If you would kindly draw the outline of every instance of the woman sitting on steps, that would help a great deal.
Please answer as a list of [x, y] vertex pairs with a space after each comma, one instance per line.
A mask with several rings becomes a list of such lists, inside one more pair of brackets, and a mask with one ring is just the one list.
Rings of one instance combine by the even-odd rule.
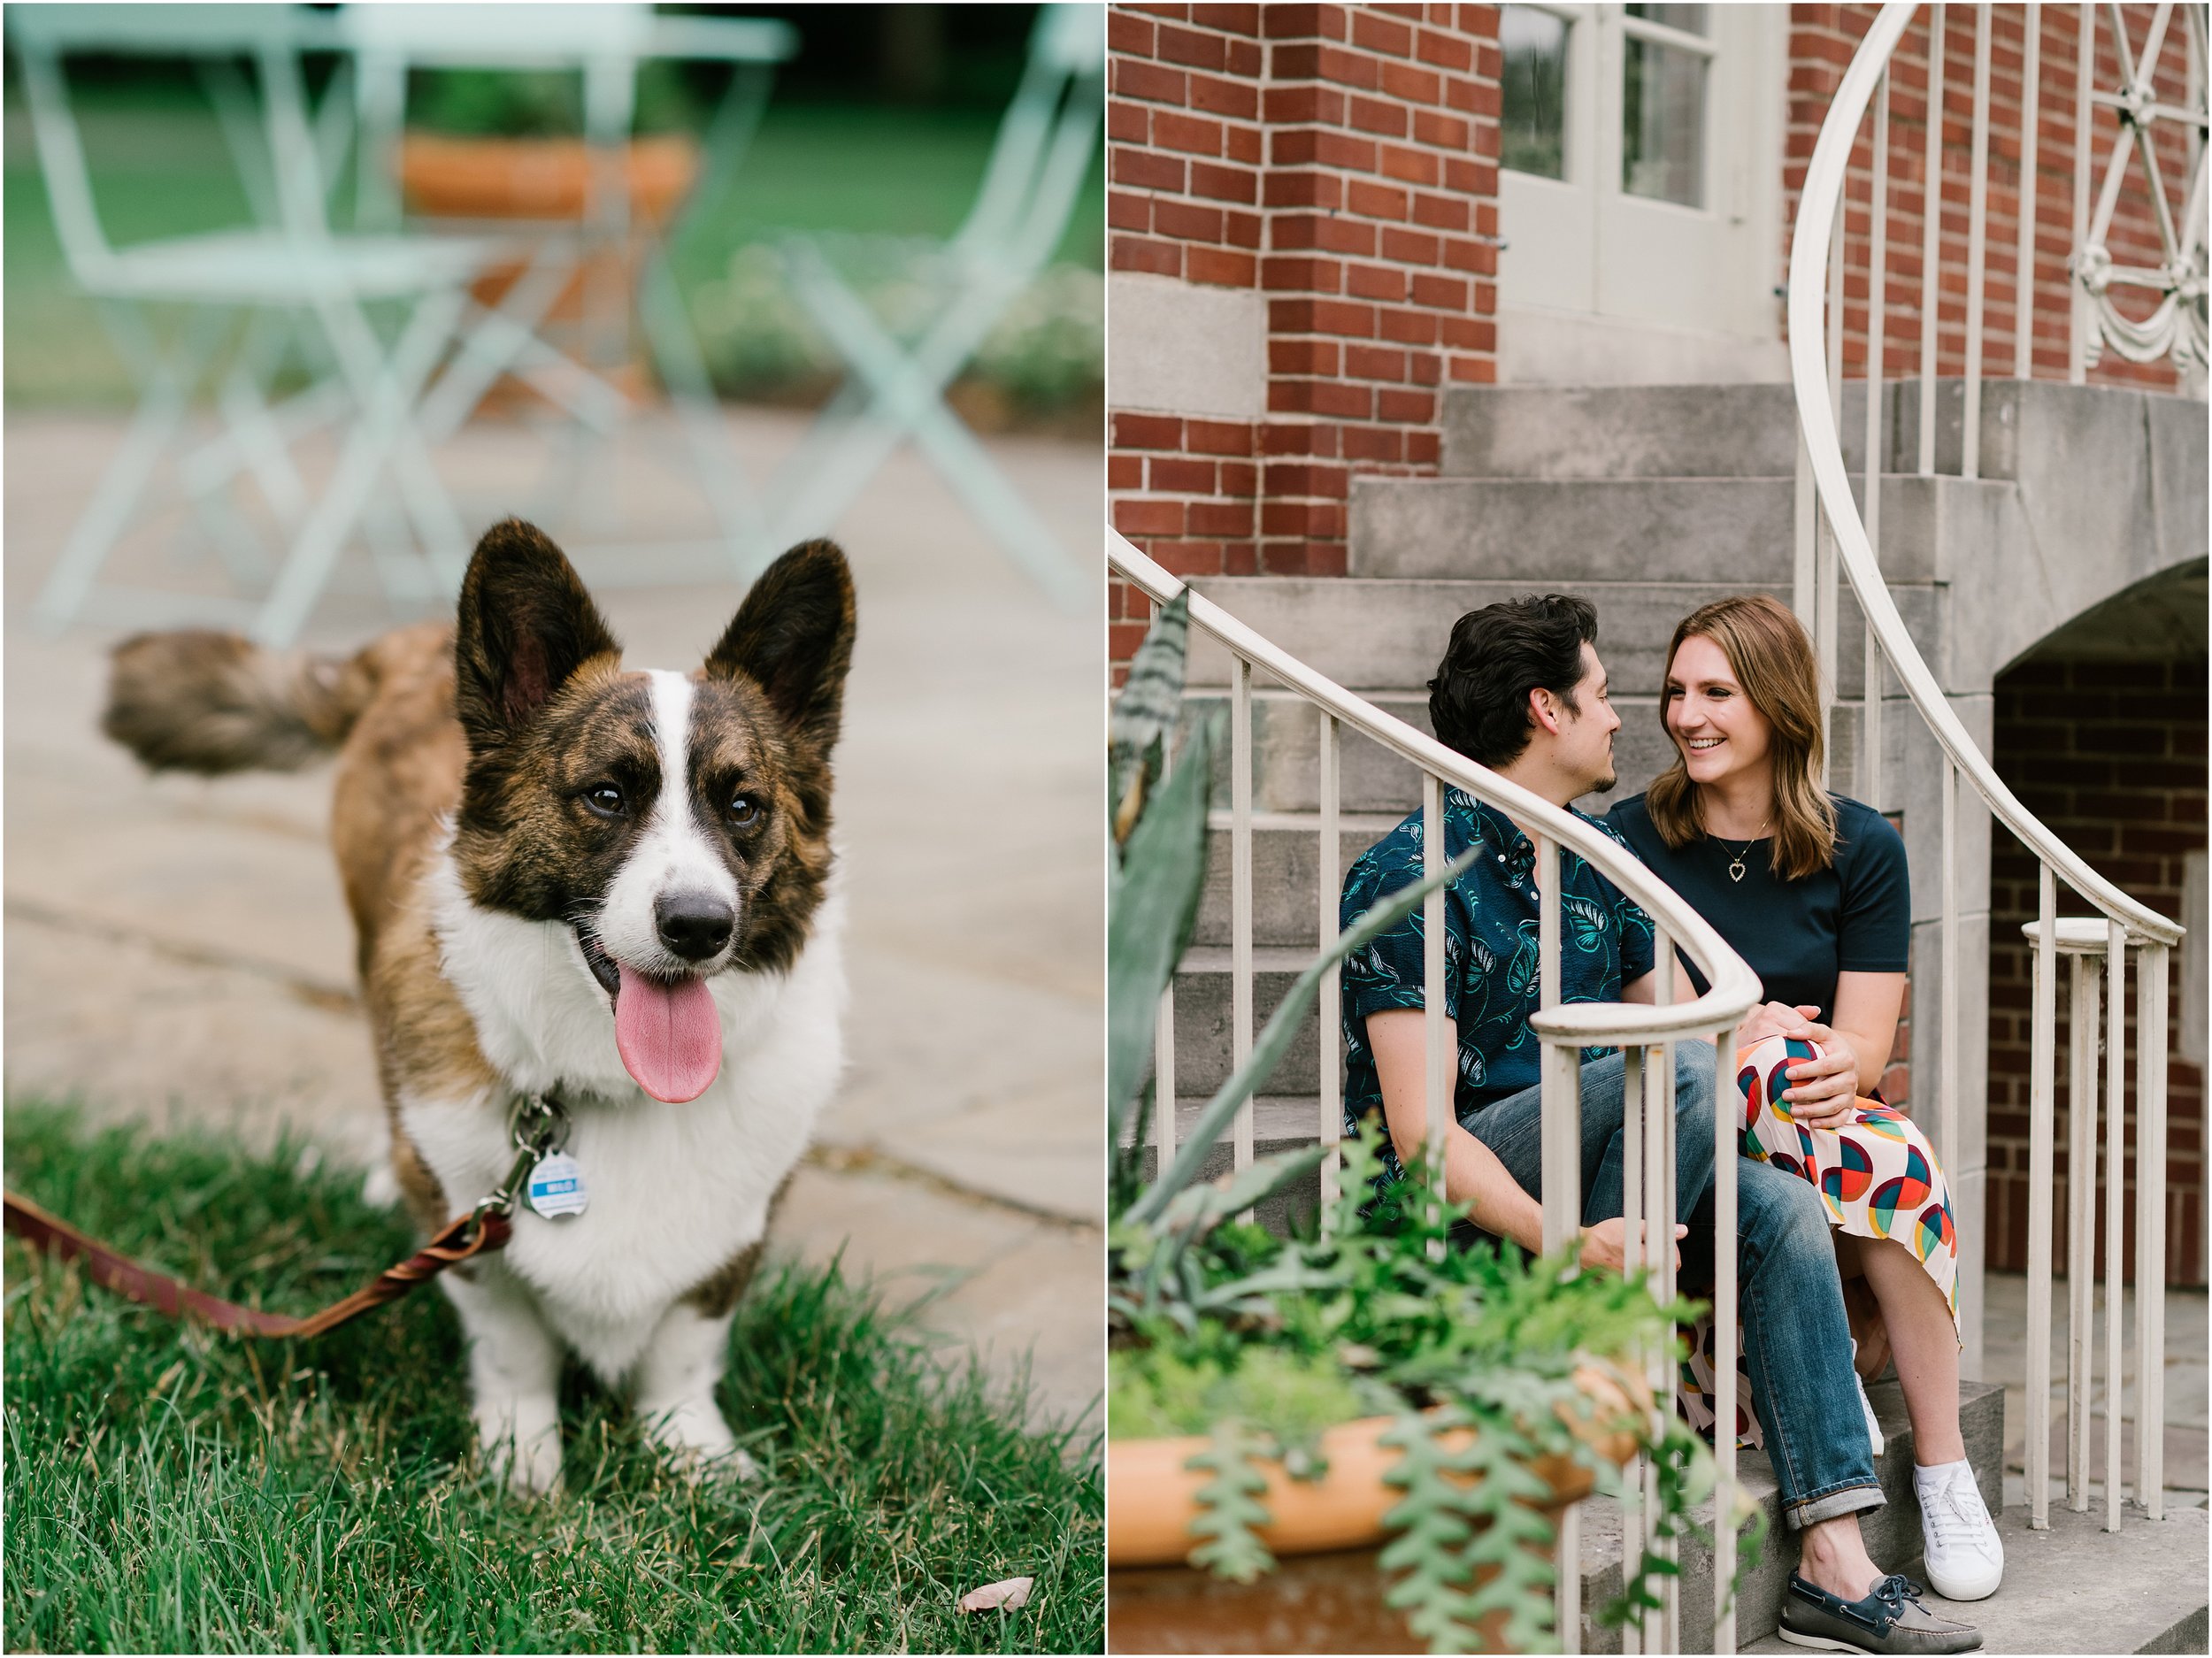
[[[1959, 1422], [1955, 1226], [1942, 1168], [1921, 1129], [1878, 1092], [1894, 1039], [1904, 987], [1910, 915], [1904, 847], [1896, 832], [1870, 806], [1824, 792], [1817, 666], [1809, 640], [1792, 612], [1767, 595], [1724, 598], [1681, 621], [1669, 648], [1661, 715], [1678, 759], [1643, 795], [1618, 804], [1608, 819], [1651, 868], [1704, 916], [1761, 978], [1768, 999], [1740, 1026], [1736, 1075], [1744, 1104], [1744, 1154], [1802, 1177], [1823, 1194], [1845, 1279], [1862, 1278], [1879, 1307], [1911, 1419], [1929, 1581], [1946, 1598], [1977, 1600], [1995, 1592], [2003, 1573], [2002, 1548], [1966, 1458]], [[1710, 1350], [1700, 1340], [1684, 1380], [1693, 1416], [1709, 1424]], [[1836, 1539], [1835, 1572], [1846, 1580], [1876, 1575], [1854, 1524]], [[1756, 1417], [1743, 1410], [1738, 1429], [1756, 1440]], [[1693, 967], [1686, 996], [1707, 988]]]

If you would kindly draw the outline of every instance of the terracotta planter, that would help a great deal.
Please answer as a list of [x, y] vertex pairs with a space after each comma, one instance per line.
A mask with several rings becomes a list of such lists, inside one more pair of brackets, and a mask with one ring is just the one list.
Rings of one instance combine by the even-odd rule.
[[[406, 207], [414, 215], [471, 221], [583, 222], [591, 200], [595, 156], [581, 139], [453, 137], [410, 132], [402, 139], [398, 158], [399, 182]], [[627, 185], [632, 233], [624, 246], [596, 248], [584, 258], [544, 316], [553, 325], [574, 325], [584, 318], [587, 295], [596, 296], [611, 315], [618, 303], [625, 332], [632, 311], [641, 233], [664, 226], [694, 185], [700, 167], [697, 146], [688, 136], [672, 134], [635, 139], [624, 147], [620, 165]], [[494, 267], [472, 284], [472, 296], [487, 307], [499, 304], [526, 268], [520, 261]], [[643, 391], [648, 376], [641, 363], [601, 365], [601, 371], [634, 396]], [[488, 402], [499, 406], [527, 395], [518, 382], [503, 379]]]
[[[593, 161], [589, 149], [580, 139], [452, 137], [409, 132], [401, 143], [398, 175], [409, 211], [434, 217], [495, 219], [580, 220], [589, 198]], [[624, 148], [623, 164], [634, 219], [656, 227], [664, 225], [692, 186], [698, 171], [698, 148], [688, 136], [667, 134], [634, 140]]]
[[[1263, 1464], [1268, 1485], [1260, 1497], [1271, 1519], [1258, 1533], [1280, 1562], [1274, 1572], [1249, 1585], [1224, 1583], [1183, 1564], [1194, 1541], [1190, 1530], [1197, 1491], [1210, 1476], [1184, 1466], [1208, 1442], [1202, 1439], [1110, 1440], [1107, 1455], [1110, 1650], [1134, 1652], [1402, 1652], [1421, 1650], [1425, 1645], [1383, 1601], [1386, 1584], [1375, 1562], [1385, 1539], [1382, 1519], [1404, 1494], [1383, 1478], [1402, 1454], [1380, 1441], [1393, 1419], [1375, 1416], [1332, 1428], [1321, 1439], [1329, 1472], [1318, 1482], [1294, 1480], [1279, 1464]], [[1634, 1453], [1633, 1435], [1608, 1427], [1640, 1405], [1605, 1374], [1586, 1366], [1576, 1379], [1598, 1408], [1594, 1424], [1570, 1423], [1601, 1455], [1618, 1464]], [[1564, 1457], [1544, 1457], [1533, 1468], [1554, 1493], [1544, 1511], [1552, 1518], [1593, 1488], [1591, 1473]]]

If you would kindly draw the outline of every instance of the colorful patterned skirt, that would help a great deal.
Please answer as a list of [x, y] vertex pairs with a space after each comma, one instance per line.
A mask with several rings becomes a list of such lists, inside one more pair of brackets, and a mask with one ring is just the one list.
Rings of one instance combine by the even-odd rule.
[[[1898, 1241], [1909, 1249], [1945, 1294], [1955, 1324], [1957, 1317], [1957, 1241], [1955, 1218], [1943, 1171], [1920, 1126], [1894, 1109], [1862, 1096], [1852, 1118], [1838, 1127], [1809, 1129], [1797, 1125], [1781, 1095], [1789, 1086], [1788, 1068], [1819, 1055], [1818, 1046], [1775, 1035], [1738, 1050], [1737, 1082], [1744, 1101], [1742, 1155], [1801, 1177], [1821, 1192], [1832, 1226], [1851, 1236]], [[1712, 1320], [1699, 1320], [1681, 1370], [1679, 1397], [1686, 1419], [1701, 1433], [1712, 1428], [1714, 1378]], [[1740, 1330], [1737, 1428], [1742, 1444], [1763, 1446]]]

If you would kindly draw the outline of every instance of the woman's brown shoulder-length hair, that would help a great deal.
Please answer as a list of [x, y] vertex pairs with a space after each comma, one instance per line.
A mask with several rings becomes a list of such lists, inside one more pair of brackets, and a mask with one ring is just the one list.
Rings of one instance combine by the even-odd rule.
[[[1832, 864], [1837, 823], [1832, 803], [1821, 782], [1824, 747], [1817, 663], [1810, 641], [1794, 614], [1770, 595], [1756, 595], [1724, 598], [1695, 610], [1677, 626], [1666, 654], [1666, 672], [1671, 678], [1677, 653], [1686, 638], [1703, 636], [1719, 646], [1743, 691], [1770, 725], [1776, 807], [1770, 867], [1784, 879], [1799, 879]], [[1673, 765], [1651, 783], [1645, 798], [1648, 817], [1669, 848], [1679, 849], [1704, 833], [1695, 791], [1678, 750]], [[1669, 701], [1663, 689], [1659, 713], [1664, 729]]]

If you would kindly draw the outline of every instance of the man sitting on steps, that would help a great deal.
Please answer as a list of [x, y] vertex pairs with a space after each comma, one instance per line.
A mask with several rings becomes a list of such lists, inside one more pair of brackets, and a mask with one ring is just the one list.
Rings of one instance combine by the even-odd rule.
[[[1949, 1654], [1978, 1648], [1977, 1631], [1925, 1610], [1903, 1577], [1883, 1574], [1868, 1556], [1855, 1516], [1884, 1504], [1852, 1365], [1851, 1344], [1824, 1206], [1806, 1181], [1759, 1162], [1738, 1160], [1740, 1293], [1754, 1393], [1789, 1521], [1801, 1535], [1787, 1639], [1842, 1652]], [[1453, 1126], [1445, 1147], [1446, 1190], [1481, 1230], [1538, 1253], [1541, 1244], [1540, 1043], [1527, 1022], [1539, 1005], [1539, 895], [1532, 838], [1500, 810], [1448, 787], [1441, 812], [1447, 858], [1480, 844], [1483, 855], [1446, 891], [1445, 1012], [1457, 1056]], [[1459, 618], [1430, 692], [1432, 725], [1439, 741], [1560, 807], [1615, 783], [1607, 674], [1594, 649], [1595, 614], [1582, 600], [1553, 595], [1494, 604]], [[1341, 976], [1348, 1129], [1379, 1109], [1387, 1125], [1386, 1166], [1420, 1155], [1425, 1140], [1424, 923], [1418, 910], [1345, 963]], [[1561, 848], [1562, 1001], [1651, 1002], [1655, 994], [1650, 919], [1591, 864]], [[1618, 1270], [1624, 1262], [1624, 1062], [1617, 1051], [1587, 1049], [1580, 1071], [1582, 1263]], [[1715, 1057], [1710, 1042], [1678, 1041], [1675, 1059], [1678, 1238], [1713, 1182]], [[1351, 927], [1380, 899], [1421, 879], [1423, 816], [1417, 811], [1367, 851], [1347, 875], [1340, 923]]]

